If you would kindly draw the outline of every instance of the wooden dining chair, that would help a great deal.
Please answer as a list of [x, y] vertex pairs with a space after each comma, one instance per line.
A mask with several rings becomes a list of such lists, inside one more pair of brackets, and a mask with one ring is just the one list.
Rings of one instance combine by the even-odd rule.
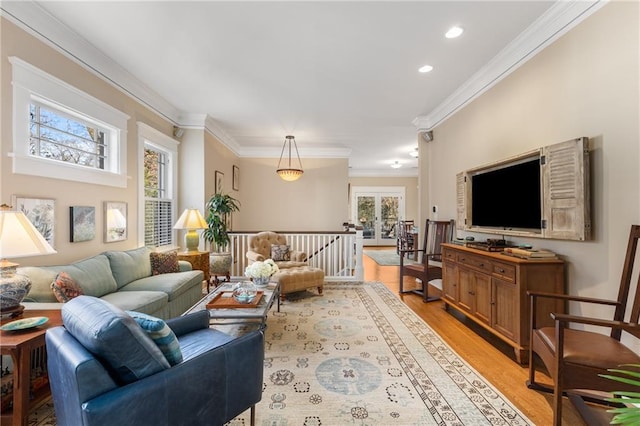
[[[451, 242], [454, 228], [454, 221], [434, 221], [427, 219], [424, 230], [423, 248], [418, 250], [413, 249], [409, 250], [400, 250], [400, 266], [399, 271], [400, 275], [399, 288], [401, 294], [406, 293], [414, 293], [422, 296], [424, 302], [433, 301], [441, 298], [438, 296], [429, 296], [428, 291], [429, 281], [437, 279], [442, 279], [442, 253], [441, 244]], [[404, 276], [410, 276], [421, 280], [421, 287], [417, 289], [411, 289], [405, 290], [403, 283]], [[416, 252], [420, 260], [419, 263], [405, 263], [405, 254], [409, 252]]]
[[[640, 338], [640, 327], [638, 323], [640, 312], [640, 281], [636, 287], [634, 294], [630, 297], [631, 282], [634, 271], [634, 264], [640, 231], [640, 225], [632, 225], [627, 248], [617, 300], [607, 300], [585, 297], [544, 293], [530, 293], [531, 313], [530, 356], [528, 388], [539, 390], [553, 392], [553, 425], [560, 426], [562, 421], [562, 396], [566, 393], [579, 411], [587, 420], [589, 413], [582, 397], [571, 390], [580, 390], [581, 396], [587, 390], [602, 392], [625, 391], [640, 391], [637, 386], [628, 385], [602, 377], [608, 370], [624, 364], [640, 364], [640, 356], [620, 342], [623, 331], [636, 338]], [[546, 298], [609, 306], [615, 309], [612, 319], [600, 319], [567, 314], [551, 314], [556, 326], [537, 327], [538, 319], [535, 311], [539, 303], [543, 303]], [[553, 387], [546, 386], [535, 381], [536, 369], [534, 355], [538, 356], [542, 361], [553, 381]], [[600, 332], [569, 328], [573, 324], [603, 327], [611, 331], [608, 335]], [[589, 399], [601, 399], [602, 395], [595, 392]], [[627, 311], [630, 301], [632, 310]]]

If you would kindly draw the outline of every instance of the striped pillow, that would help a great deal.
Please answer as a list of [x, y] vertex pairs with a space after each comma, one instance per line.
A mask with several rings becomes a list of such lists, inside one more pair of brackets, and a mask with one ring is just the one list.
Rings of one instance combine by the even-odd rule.
[[175, 334], [167, 324], [163, 320], [143, 313], [131, 311], [126, 311], [140, 326], [157, 346], [161, 351], [171, 366], [175, 365], [182, 362], [183, 358], [178, 340]]

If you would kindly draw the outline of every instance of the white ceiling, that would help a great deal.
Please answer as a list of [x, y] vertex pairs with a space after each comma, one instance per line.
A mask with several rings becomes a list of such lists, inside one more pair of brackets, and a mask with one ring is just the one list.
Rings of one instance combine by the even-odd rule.
[[[3, 15], [57, 46], [183, 127], [208, 127], [239, 155], [279, 156], [285, 135], [294, 134], [302, 157], [349, 156], [350, 175], [417, 175], [417, 161], [407, 154], [418, 145], [417, 128], [431, 128], [487, 88], [577, 22], [576, 18], [595, 2], [509, 1], [388, 1], [257, 2], [181, 1], [66, 1], [22, 2], [2, 1]], [[465, 33], [457, 39], [446, 39], [443, 34], [453, 25], [463, 26]], [[427, 74], [418, 73], [419, 66], [430, 64], [435, 69]], [[398, 160], [404, 167], [394, 170], [388, 166]]]

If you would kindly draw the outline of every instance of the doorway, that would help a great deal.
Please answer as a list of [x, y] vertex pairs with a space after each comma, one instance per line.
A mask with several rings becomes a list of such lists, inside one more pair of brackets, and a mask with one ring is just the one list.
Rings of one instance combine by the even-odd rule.
[[363, 227], [364, 246], [396, 246], [397, 228], [398, 221], [404, 219], [405, 211], [405, 187], [353, 187], [351, 204], [352, 222]]

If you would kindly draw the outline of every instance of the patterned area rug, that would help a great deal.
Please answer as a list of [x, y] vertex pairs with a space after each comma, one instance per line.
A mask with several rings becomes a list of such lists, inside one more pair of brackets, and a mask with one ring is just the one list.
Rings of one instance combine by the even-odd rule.
[[[381, 283], [325, 283], [323, 296], [307, 292], [298, 293], [282, 305], [280, 313], [272, 311], [267, 321], [263, 397], [256, 410], [257, 424], [265, 426], [394, 425], [525, 425], [533, 424], [509, 401], [444, 343], [440, 337]], [[49, 403], [30, 415], [30, 425], [56, 425]], [[249, 425], [249, 411], [230, 422], [231, 426]]]
[[[363, 253], [372, 259], [378, 264], [382, 266], [400, 266], [400, 257], [396, 253], [395, 249], [392, 250], [363, 250]], [[412, 263], [417, 263], [410, 259], [405, 258], [405, 263], [409, 264]]]

